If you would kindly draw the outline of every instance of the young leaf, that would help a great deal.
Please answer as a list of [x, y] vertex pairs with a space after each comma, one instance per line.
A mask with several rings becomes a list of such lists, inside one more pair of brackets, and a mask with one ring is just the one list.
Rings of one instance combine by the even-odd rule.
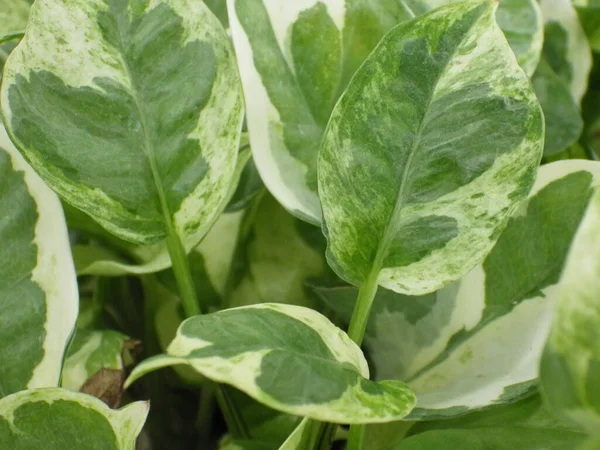
[[540, 5], [544, 19], [545, 27], [543, 52], [544, 58], [549, 64], [557, 75], [567, 83], [575, 100], [579, 104], [588, 87], [588, 80], [592, 66], [592, 57], [589, 43], [571, 0], [541, 0]]
[[[417, 394], [418, 404], [410, 417], [427, 419], [451, 417], [498, 403], [511, 402], [530, 393], [537, 383], [539, 361], [550, 324], [550, 316], [557, 297], [557, 284], [567, 252], [587, 206], [593, 187], [600, 184], [600, 162], [571, 160], [552, 163], [539, 168], [537, 181], [528, 199], [512, 218], [485, 261], [460, 280], [435, 293], [420, 297], [408, 297], [381, 289], [375, 299], [370, 322], [366, 331], [365, 343], [372, 361], [376, 379], [401, 379], [409, 383]], [[318, 289], [319, 293], [342, 319], [348, 321], [356, 294], [356, 288], [340, 288]]]
[[598, 336], [600, 328], [600, 303], [598, 296], [600, 285], [600, 239], [598, 233], [600, 222], [600, 192], [596, 191], [591, 200], [584, 219], [580, 226], [571, 249], [561, 278], [559, 299], [555, 310], [550, 334], [541, 363], [541, 378], [544, 394], [553, 409], [592, 434], [597, 436], [600, 423], [600, 395], [597, 382], [600, 378], [600, 340]]
[[410, 19], [412, 15], [402, 2], [386, 0], [311, 0], [299, 2], [282, 2], [278, 0], [227, 0], [232, 32], [248, 110], [248, 125], [254, 160], [266, 186], [283, 206], [298, 217], [317, 223], [321, 220], [321, 211], [317, 194], [317, 155], [320, 142], [332, 109], [350, 78], [385, 33], [398, 23]]
[[345, 280], [359, 285], [375, 278], [380, 285], [398, 292], [417, 295], [433, 291], [465, 274], [490, 250], [512, 212], [532, 186], [543, 145], [543, 118], [533, 91], [494, 19], [495, 3], [487, 0], [455, 3], [398, 26], [385, 37], [356, 74], [335, 108], [325, 134], [319, 158], [319, 194], [323, 208], [330, 266]]
[[11, 137], [42, 178], [65, 199], [91, 216], [104, 227], [122, 239], [141, 244], [150, 244], [179, 238], [188, 252], [196, 245], [225, 206], [234, 176], [243, 112], [241, 92], [229, 39], [218, 21], [203, 3], [189, 0], [131, 1], [99, 0], [75, 0], [67, 3], [48, 0], [37, 0], [32, 7], [26, 37], [7, 60], [2, 87], [2, 110]]
[[83, 449], [106, 450], [134, 450], [137, 437], [141, 430], [148, 413], [148, 404], [143, 402], [133, 403], [119, 410], [112, 410], [99, 400], [87, 395], [56, 388], [20, 392], [0, 400], [0, 448], [15, 450], [43, 449], [48, 450]]
[[136, 345], [128, 337], [118, 332], [109, 330], [95, 331], [78, 329], [71, 343], [63, 368], [61, 382], [61, 387], [75, 391], [82, 391], [100, 398], [111, 406], [118, 406], [120, 402], [122, 393], [122, 387], [125, 380], [125, 357], [131, 362], [130, 350]]
[[4, 130], [0, 125], [0, 243], [0, 343], [0, 398], [21, 390], [54, 386], [58, 384], [63, 356], [77, 319], [78, 307], [78, 292], [76, 276], [71, 257], [67, 229], [59, 200], [27, 164], [9, 140]]
[[[536, 0], [501, 0], [496, 13], [496, 20], [515, 55], [519, 64], [529, 77], [533, 74], [539, 62], [542, 50], [543, 34], [542, 14]], [[449, 4], [458, 2], [463, 0], [404, 0], [412, 7], [413, 11], [422, 14], [433, 9]]]
[[323, 316], [311, 309], [282, 304], [263, 304], [249, 307], [231, 309], [188, 319], [183, 323], [165, 355], [150, 358], [136, 367], [127, 381], [126, 387], [145, 374], [160, 368], [180, 364], [189, 365], [204, 376], [218, 382], [231, 384], [267, 406], [290, 414], [309, 417], [323, 421], [341, 423], [374, 423], [400, 419], [406, 416], [413, 407], [415, 399], [410, 389], [400, 381], [384, 381], [377, 383], [368, 380], [369, 373], [366, 361], [358, 346]]

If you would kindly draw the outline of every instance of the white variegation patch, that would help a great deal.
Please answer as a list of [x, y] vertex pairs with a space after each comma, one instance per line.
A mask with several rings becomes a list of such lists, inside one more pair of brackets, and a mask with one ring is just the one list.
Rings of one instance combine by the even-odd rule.
[[584, 30], [579, 20], [577, 13], [570, 0], [540, 0], [540, 6], [542, 11], [545, 24], [556, 22], [564, 29], [567, 35], [567, 58], [570, 65], [572, 77], [569, 84], [570, 89], [577, 102], [580, 103], [588, 87], [588, 80], [592, 66], [592, 54], [588, 40]]
[[28, 187], [29, 194], [36, 203], [38, 218], [35, 228], [34, 244], [37, 248], [37, 263], [31, 274], [32, 281], [36, 283], [44, 293], [46, 298], [46, 319], [44, 326], [46, 337], [40, 344], [43, 349], [44, 355], [27, 384], [28, 388], [52, 387], [58, 384], [62, 360], [78, 316], [79, 299], [78, 286], [72, 259], [68, 234], [63, 212], [59, 199], [44, 183], [24, 160], [7, 136], [4, 127], [0, 126], [0, 148], [4, 149], [10, 156], [13, 169], [24, 173], [24, 180]]

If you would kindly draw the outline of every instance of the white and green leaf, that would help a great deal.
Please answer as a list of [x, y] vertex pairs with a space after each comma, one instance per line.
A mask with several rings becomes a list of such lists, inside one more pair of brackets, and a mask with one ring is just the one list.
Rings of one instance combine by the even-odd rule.
[[125, 358], [128, 352], [127, 345], [131, 341], [128, 337], [118, 332], [110, 330], [88, 330], [78, 329], [73, 338], [63, 366], [61, 384], [63, 388], [75, 391], [79, 391], [85, 383], [100, 371], [105, 370], [123, 372], [125, 368]]
[[[593, 188], [600, 183], [600, 163], [579, 160], [557, 162], [542, 166], [530, 197], [513, 216], [485, 261], [460, 280], [435, 293], [419, 297], [403, 296], [381, 289], [376, 297], [370, 322], [367, 328], [365, 341], [377, 379], [402, 379], [416, 391], [418, 402], [412, 418], [452, 417], [494, 404], [511, 402], [530, 393], [537, 383], [539, 360], [550, 324], [550, 317], [557, 299], [557, 284], [571, 241], [582, 218]], [[318, 288], [318, 294], [346, 321], [350, 320], [356, 288]]]
[[[540, 8], [536, 0], [501, 0], [496, 13], [496, 20], [515, 55], [520, 65], [529, 77], [534, 73], [541, 57], [543, 38], [543, 22]], [[421, 14], [442, 6], [463, 1], [461, 0], [404, 0], [407, 4], [412, 5], [413, 12]]]
[[419, 295], [436, 290], [464, 275], [489, 252], [513, 211], [526, 196], [533, 184], [543, 145], [544, 125], [541, 110], [529, 83], [495, 21], [495, 3], [490, 1], [467, 1], [443, 7], [398, 26], [385, 37], [356, 74], [335, 108], [325, 134], [319, 158], [319, 192], [324, 214], [324, 229], [328, 238], [328, 261], [341, 278], [358, 286], [374, 278], [382, 286], [400, 293]]
[[165, 354], [148, 359], [134, 369], [126, 384], [130, 384], [145, 374], [160, 368], [180, 364], [189, 365], [201, 374], [215, 381], [230, 384], [267, 406], [286, 413], [337, 423], [374, 423], [400, 419], [406, 416], [414, 406], [415, 398], [410, 389], [400, 381], [368, 381], [369, 373], [367, 363], [358, 346], [344, 333], [323, 316], [311, 309], [283, 304], [263, 304], [254, 306], [230, 309], [207, 315], [193, 317], [185, 321]]
[[598, 232], [600, 228], [600, 191], [596, 190], [574, 240], [559, 284], [560, 294], [553, 316], [551, 329], [541, 364], [541, 378], [544, 394], [550, 405], [554, 410], [578, 425], [592, 435], [597, 435], [600, 424], [600, 392], [598, 386], [600, 375], [600, 301], [598, 297], [600, 286], [600, 240]]
[[589, 43], [571, 0], [539, 0], [545, 26], [543, 53], [544, 58], [549, 64], [557, 75], [568, 84], [571, 93], [579, 105], [588, 87], [588, 80], [592, 66], [592, 56]]
[[219, 22], [203, 3], [190, 0], [165, 0], [150, 2], [104, 0], [60, 2], [37, 0], [31, 10], [26, 36], [7, 61], [2, 88], [2, 110], [9, 133], [26, 158], [46, 182], [66, 200], [85, 212], [118, 237], [139, 244], [155, 244], [179, 237], [188, 252], [197, 244], [226, 205], [234, 180], [243, 113], [242, 96], [230, 41]]
[[148, 413], [148, 404], [144, 402], [133, 403], [119, 410], [112, 410], [99, 400], [87, 395], [56, 388], [25, 391], [13, 394], [0, 400], [0, 448], [15, 450], [26, 450], [43, 448], [47, 450], [82, 449], [125, 450], [134, 450], [137, 437], [141, 430]]
[[58, 385], [63, 357], [77, 319], [78, 309], [78, 289], [63, 212], [59, 200], [28, 165], [11, 143], [3, 129], [0, 125], [0, 242], [0, 343], [0, 398], [21, 390]]
[[321, 211], [317, 194], [317, 154], [323, 133], [333, 107], [353, 74], [386, 32], [399, 23], [412, 17], [410, 10], [401, 2], [394, 0], [308, 0], [297, 2], [282, 2], [278, 0], [227, 0], [232, 32], [248, 110], [248, 126], [255, 163], [267, 187], [283, 206], [298, 217], [316, 223], [320, 222]]

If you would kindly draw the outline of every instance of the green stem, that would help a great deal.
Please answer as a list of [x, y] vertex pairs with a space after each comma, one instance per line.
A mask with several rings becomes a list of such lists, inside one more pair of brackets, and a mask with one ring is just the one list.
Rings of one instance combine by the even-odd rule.
[[215, 396], [222, 412], [229, 431], [234, 438], [245, 440], [251, 438], [249, 431], [241, 414], [234, 403], [228, 391], [228, 387], [221, 384], [216, 384]]
[[362, 450], [364, 446], [365, 436], [365, 425], [351, 425], [349, 435], [348, 437], [346, 450]]
[[[371, 273], [359, 290], [357, 301], [351, 319], [348, 332], [349, 337], [358, 345], [361, 346], [363, 340], [375, 296], [378, 290], [377, 277], [379, 273], [379, 269], [373, 269]], [[319, 436], [319, 440], [313, 447], [314, 450], [328, 449], [334, 436], [335, 429], [338, 425], [316, 422], [311, 422], [308, 426], [315, 428], [314, 435]], [[350, 434], [348, 440], [348, 448], [354, 450], [362, 450], [364, 442], [364, 425], [352, 425], [350, 429]]]
[[173, 225], [167, 226], [169, 234], [167, 241], [168, 250], [172, 263], [172, 267], [178, 287], [179, 292], [185, 314], [189, 318], [201, 314], [200, 307], [198, 303], [196, 289], [192, 276], [188, 258], [180, 239], [175, 230]]

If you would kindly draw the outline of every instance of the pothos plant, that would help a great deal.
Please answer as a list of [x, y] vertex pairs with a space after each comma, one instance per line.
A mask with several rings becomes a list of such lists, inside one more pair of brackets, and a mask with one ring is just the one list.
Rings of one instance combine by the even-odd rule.
[[499, 449], [600, 449], [600, 236], [600, 195], [593, 190], [600, 183], [598, 75], [593, 67], [600, 45], [600, 3], [588, 0], [229, 0], [38, 0], [0, 0], [0, 50], [4, 66], [0, 101], [5, 130], [0, 138], [0, 449], [142, 449], [301, 450], [343, 448], [350, 450]]

